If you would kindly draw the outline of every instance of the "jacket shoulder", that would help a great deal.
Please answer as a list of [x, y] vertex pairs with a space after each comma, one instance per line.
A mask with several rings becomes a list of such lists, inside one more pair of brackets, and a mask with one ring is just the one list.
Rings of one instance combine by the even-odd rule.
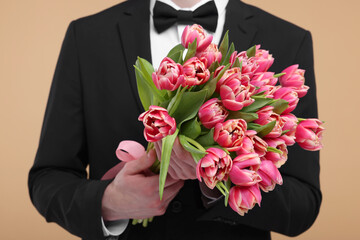
[[289, 37], [289, 34], [297, 38], [300, 37], [304, 37], [304, 35], [309, 31], [289, 21], [283, 19], [255, 6], [248, 4], [243, 3], [246, 7], [250, 9], [254, 16], [254, 21], [256, 21], [258, 27], [272, 32], [272, 33], [285, 34]]
[[119, 20], [119, 15], [121, 14], [134, 4], [137, 1], [133, 1], [129, 0], [131, 1], [125, 1], [100, 11], [96, 13], [81, 17], [76, 19], [72, 21], [77, 27], [78, 28], [84, 30], [97, 29], [107, 28], [111, 26]]

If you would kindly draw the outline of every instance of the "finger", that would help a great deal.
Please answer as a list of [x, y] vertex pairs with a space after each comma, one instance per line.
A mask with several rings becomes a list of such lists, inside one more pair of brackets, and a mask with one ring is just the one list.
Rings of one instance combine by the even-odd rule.
[[154, 150], [152, 150], [154, 149], [150, 150], [148, 154], [143, 155], [141, 158], [134, 160], [125, 164], [124, 170], [126, 174], [131, 175], [133, 175], [141, 172], [149, 168], [155, 162], [156, 158], [156, 154]]
[[157, 157], [160, 162], [161, 159], [161, 148], [160, 143], [162, 142], [158, 141], [153, 143], [155, 144], [154, 145]]

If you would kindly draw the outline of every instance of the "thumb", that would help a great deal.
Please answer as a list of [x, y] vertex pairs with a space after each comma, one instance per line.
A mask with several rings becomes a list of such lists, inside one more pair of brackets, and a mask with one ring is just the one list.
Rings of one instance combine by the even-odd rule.
[[151, 149], [148, 154], [145, 154], [139, 158], [125, 164], [124, 170], [126, 174], [130, 175], [134, 175], [139, 173], [151, 167], [154, 162], [155, 162], [156, 158], [156, 154], [154, 149]]

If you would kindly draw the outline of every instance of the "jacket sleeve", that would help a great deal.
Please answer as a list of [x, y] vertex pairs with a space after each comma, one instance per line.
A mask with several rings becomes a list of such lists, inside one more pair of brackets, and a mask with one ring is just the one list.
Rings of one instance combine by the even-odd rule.
[[[283, 186], [276, 186], [274, 191], [267, 193], [262, 192], [262, 198], [261, 207], [256, 206], [243, 217], [240, 216], [229, 207], [225, 208], [223, 201], [219, 201], [209, 212], [202, 216], [203, 219], [223, 221], [234, 225], [239, 224], [247, 225], [259, 229], [278, 232], [290, 236], [295, 236], [307, 230], [314, 222], [318, 214], [322, 199], [319, 181], [319, 152], [311, 152], [302, 149], [296, 144], [288, 148], [289, 152], [289, 157], [287, 163], [280, 168], [283, 179]], [[296, 116], [306, 118], [317, 118], [317, 105], [313, 55], [312, 40], [310, 32], [306, 31], [301, 44], [299, 47], [294, 63], [298, 63], [299, 67], [306, 70], [305, 76], [306, 84], [311, 87], [307, 95], [300, 99], [297, 109], [293, 112]]]
[[49, 94], [48, 100], [41, 132], [39, 144], [36, 154], [34, 164], [29, 172], [28, 183], [30, 197], [34, 205], [47, 222], [55, 222], [71, 233], [85, 239], [104, 239], [101, 220], [101, 204], [103, 193], [110, 181], [91, 180], [87, 178], [86, 168], [88, 164], [84, 119], [83, 113], [81, 79], [76, 44], [75, 21], [70, 23], [63, 42]]

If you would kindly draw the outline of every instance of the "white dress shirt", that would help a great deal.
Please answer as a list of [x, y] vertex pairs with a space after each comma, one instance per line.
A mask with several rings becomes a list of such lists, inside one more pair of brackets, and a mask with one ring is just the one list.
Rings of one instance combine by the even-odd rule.
[[[181, 42], [181, 36], [184, 29], [187, 26], [183, 24], [175, 24], [166, 30], [159, 34], [156, 30], [153, 23], [153, 10], [156, 0], [150, 0], [150, 42], [151, 46], [152, 64], [156, 70], [159, 66], [162, 60], [172, 48]], [[205, 29], [206, 33], [213, 35], [213, 42], [217, 44], [219, 43], [224, 28], [226, 8], [229, 0], [214, 0], [218, 13], [218, 20], [217, 27], [214, 33], [206, 30]], [[117, 236], [121, 234], [126, 228], [130, 220], [125, 219], [114, 221], [104, 223], [103, 219], [101, 218], [104, 236]], [[204, 4], [212, 0], [202, 0], [191, 8], [181, 8], [174, 3], [170, 0], [157, 0], [167, 4], [177, 10], [193, 11]]]

